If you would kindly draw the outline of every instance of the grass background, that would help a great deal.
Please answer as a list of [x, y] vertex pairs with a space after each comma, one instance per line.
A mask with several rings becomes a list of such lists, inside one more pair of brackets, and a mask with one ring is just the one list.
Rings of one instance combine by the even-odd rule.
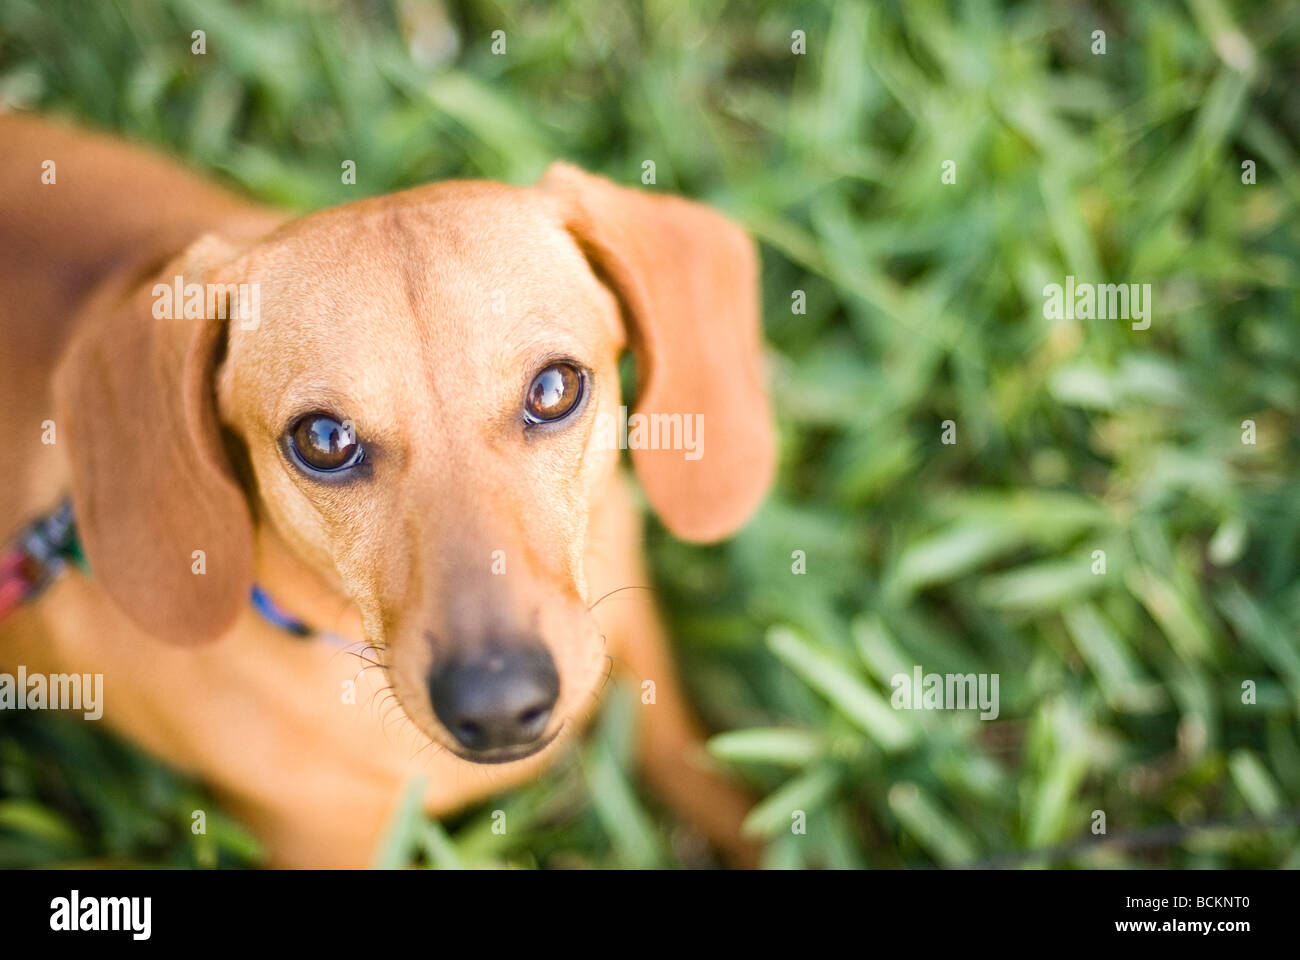
[[[731, 543], [702, 549], [675, 542], [653, 527], [648, 545], [695, 703], [719, 735], [710, 748], [765, 798], [752, 817], [773, 866], [920, 867], [1000, 862], [1063, 866], [1300, 867], [1300, 826], [1199, 829], [1195, 824], [1281, 817], [1300, 803], [1300, 499], [1296, 486], [1300, 433], [1300, 164], [1300, 5], [1294, 2], [722, 2], [296, 2], [6, 0], [0, 11], [0, 99], [12, 106], [60, 112], [155, 143], [256, 197], [303, 211], [444, 177], [473, 175], [529, 183], [558, 156], [632, 185], [653, 159], [660, 190], [685, 192], [730, 212], [762, 242], [765, 315], [783, 454], [779, 486], [757, 519]], [[0, 865], [256, 863], [256, 845], [237, 824], [212, 812], [206, 836], [190, 835], [189, 811], [213, 808], [200, 789], [75, 721], [0, 715]], [[401, 814], [379, 862], [441, 865], [666, 866], [708, 862], [698, 843], [638, 785], [627, 757], [632, 703], [616, 689], [593, 734], [538, 783], [439, 825]], [[890, 711], [890, 676], [918, 664], [933, 672], [998, 672], [1001, 716]], [[1086, 281], [1152, 283], [1155, 316], [1145, 332], [1117, 320], [1045, 320], [1042, 287], [1070, 275]], [[357, 161], [358, 186], [340, 184], [341, 160]], [[1092, 810], [1106, 811], [1108, 839], [1091, 835]], [[190, 54], [192, 30], [206, 30], [207, 55]], [[493, 834], [491, 810], [506, 809], [509, 833]], [[807, 834], [791, 833], [791, 810], [807, 812]], [[791, 54], [793, 30], [806, 31], [806, 54]], [[506, 55], [490, 52], [495, 29], [506, 31]], [[955, 422], [957, 443], [940, 443], [943, 420]], [[807, 314], [792, 313], [792, 291], [806, 292]], [[805, 551], [807, 574], [792, 574], [793, 551]], [[1242, 184], [1242, 161], [1255, 162], [1257, 183]], [[1255, 421], [1257, 443], [1242, 443], [1242, 421]], [[1093, 574], [1093, 550], [1106, 551], [1106, 574]], [[946, 160], [956, 161], [956, 184], [939, 181]], [[1257, 703], [1241, 703], [1245, 680], [1257, 684]], [[1096, 29], [1105, 30], [1106, 54], [1091, 53]]]

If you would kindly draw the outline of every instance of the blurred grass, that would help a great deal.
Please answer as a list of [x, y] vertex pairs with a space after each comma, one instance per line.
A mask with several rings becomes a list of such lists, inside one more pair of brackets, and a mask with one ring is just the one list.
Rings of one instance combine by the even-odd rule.
[[[725, 209], [759, 237], [783, 467], [778, 489], [755, 522], [731, 543], [707, 549], [678, 544], [655, 528], [648, 543], [691, 691], [718, 736], [711, 747], [766, 798], [750, 818], [774, 867], [959, 865], [1090, 838], [1093, 810], [1105, 810], [1109, 833], [1273, 814], [1300, 804], [1300, 503], [1296, 491], [1300, 389], [1300, 99], [1300, 3], [1257, 3], [733, 2], [387, 3], [7, 0], [0, 15], [0, 98], [149, 139], [261, 199], [304, 210], [454, 175], [530, 182], [557, 156], [634, 184], [646, 159], [657, 162], [658, 189], [683, 192]], [[0, 718], [0, 863], [249, 863], [257, 854], [233, 824], [192, 837], [188, 812], [205, 803], [192, 786], [78, 724]], [[442, 865], [667, 866], [707, 862], [695, 841], [637, 785], [627, 757], [632, 706], [615, 694], [593, 736], [537, 784], [436, 826], [413, 813], [395, 823], [381, 862]], [[1054, 856], [1054, 865], [1300, 867], [1295, 826], [1188, 833], [1149, 848], [1110, 844]], [[920, 663], [927, 672], [998, 672], [1001, 716], [891, 711], [889, 678]], [[1044, 319], [1042, 287], [1070, 274], [1084, 281], [1152, 283], [1153, 325]], [[357, 187], [340, 184], [341, 160], [357, 161]], [[208, 54], [190, 55], [190, 32], [205, 29]], [[806, 31], [807, 55], [791, 56], [791, 31]], [[506, 30], [507, 55], [490, 53], [494, 29]], [[1091, 54], [1093, 30], [1106, 30], [1106, 55]], [[806, 812], [807, 834], [790, 832], [793, 809]], [[1242, 161], [1257, 163], [1257, 184], [1242, 185]], [[939, 442], [944, 420], [956, 423], [957, 443]], [[1244, 420], [1256, 423], [1258, 443], [1241, 443]], [[793, 551], [805, 551], [807, 574], [792, 574]], [[1257, 684], [1257, 704], [1241, 703], [1245, 680]], [[939, 182], [946, 160], [956, 162], [956, 184]], [[793, 291], [806, 292], [807, 313], [792, 313]], [[492, 832], [498, 808], [511, 827]]]

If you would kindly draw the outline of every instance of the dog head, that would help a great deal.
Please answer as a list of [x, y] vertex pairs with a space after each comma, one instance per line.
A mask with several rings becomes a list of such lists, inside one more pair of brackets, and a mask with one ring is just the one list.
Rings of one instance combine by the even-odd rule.
[[[755, 255], [749, 239], [726, 219], [696, 204], [622, 188], [559, 164], [534, 188], [454, 181], [356, 203], [295, 220], [251, 244], [208, 235], [117, 308], [85, 325], [58, 371], [56, 389], [70, 449], [74, 504], [94, 576], [141, 628], [175, 643], [218, 639], [247, 605], [254, 574], [253, 525], [268, 523], [301, 561], [355, 604], [406, 713], [425, 734], [459, 755], [480, 762], [517, 760], [549, 742], [597, 687], [606, 667], [602, 639], [591, 614], [584, 563], [591, 512], [616, 468], [621, 430], [618, 358], [629, 347], [636, 355], [639, 413], [682, 442], [627, 444], [647, 499], [671, 531], [690, 540], [712, 540], [734, 531], [756, 507], [771, 479], [773, 444], [762, 372]], [[199, 289], [204, 308], [158, 310], [168, 283], [188, 302]]]

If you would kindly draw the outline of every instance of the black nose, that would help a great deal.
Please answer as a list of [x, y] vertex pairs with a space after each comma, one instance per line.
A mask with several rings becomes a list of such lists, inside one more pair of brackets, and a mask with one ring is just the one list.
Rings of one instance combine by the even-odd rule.
[[434, 710], [438, 718], [460, 744], [471, 751], [480, 752], [530, 744], [541, 738], [559, 694], [559, 679], [552, 659], [545, 648], [530, 646], [490, 649], [450, 660], [434, 669], [429, 681], [429, 689]]

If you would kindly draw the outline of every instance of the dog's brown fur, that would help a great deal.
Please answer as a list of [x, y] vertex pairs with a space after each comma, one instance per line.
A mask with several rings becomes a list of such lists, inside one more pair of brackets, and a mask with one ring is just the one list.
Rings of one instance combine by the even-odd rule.
[[[608, 591], [648, 582], [640, 551], [640, 517], [615, 451], [596, 441], [593, 419], [619, 407], [617, 359], [626, 345], [636, 350], [642, 411], [704, 415], [705, 456], [691, 462], [678, 450], [636, 450], [632, 457], [648, 501], [675, 534], [704, 541], [731, 533], [757, 505], [771, 478], [773, 448], [762, 376], [754, 251], [747, 237], [716, 213], [681, 200], [629, 190], [558, 164], [532, 189], [469, 181], [437, 184], [293, 219], [243, 201], [138, 148], [29, 117], [0, 116], [0, 404], [7, 430], [0, 479], [0, 543], [70, 492], [92, 576], [70, 573], [0, 626], [0, 669], [104, 674], [106, 721], [174, 766], [201, 776], [262, 836], [274, 865], [366, 865], [402, 785], [417, 773], [428, 777], [427, 810], [444, 814], [534, 776], [554, 750], [491, 767], [459, 760], [431, 708], [422, 678], [438, 656], [487, 631], [529, 631], [542, 639], [557, 665], [562, 687], [548, 730], [570, 737], [589, 713], [610, 661], [636, 685], [653, 679], [656, 703], [639, 707], [643, 771], [665, 798], [740, 863], [754, 863], [754, 849], [738, 832], [747, 800], [704, 765], [661, 626], [642, 592], [623, 592], [590, 609]], [[295, 411], [340, 408], [375, 454], [366, 482], [318, 485], [292, 470], [279, 442]], [[581, 417], [561, 431], [525, 436], [515, 412], [534, 371], [559, 354], [591, 368], [595, 391]], [[179, 275], [188, 282], [261, 284], [261, 324], [153, 318], [153, 286]], [[321, 642], [296, 639], [263, 622], [247, 603], [253, 581], [308, 624], [362, 642], [382, 666], [358, 674], [358, 661]], [[390, 685], [407, 718], [405, 731], [364, 706]], [[41, 443], [44, 421], [55, 421], [56, 443]], [[41, 182], [45, 160], [55, 161], [55, 184]], [[206, 573], [193, 573], [193, 551], [204, 550]], [[504, 577], [490, 570], [497, 550], [507, 563]], [[355, 706], [341, 694], [356, 680]]]

